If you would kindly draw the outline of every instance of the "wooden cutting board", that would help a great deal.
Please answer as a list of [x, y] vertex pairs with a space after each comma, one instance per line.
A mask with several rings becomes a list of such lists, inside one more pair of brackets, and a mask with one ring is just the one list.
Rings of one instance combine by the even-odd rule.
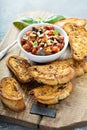
[[[87, 74], [73, 80], [72, 82], [74, 87], [73, 86], [73, 91], [70, 96], [66, 99], [55, 105], [48, 106], [51, 108], [55, 108], [57, 112], [56, 113], [56, 118], [53, 118], [42, 116], [31, 114], [30, 115], [30, 110], [32, 106], [33, 103], [35, 102], [32, 96], [29, 95], [29, 89], [32, 89], [32, 84], [28, 84], [22, 85], [21, 83], [21, 88], [26, 104], [26, 110], [20, 113], [17, 113], [10, 110], [3, 105], [1, 101], [0, 104], [0, 120], [3, 121], [20, 125], [32, 128], [40, 128], [40, 130], [52, 130], [56, 129], [61, 130], [73, 130], [73, 128], [78, 127], [85, 125], [87, 125]], [[14, 77], [14, 76], [7, 67], [6, 65], [6, 61], [10, 55], [19, 55], [24, 57], [24, 56], [21, 52], [17, 44], [16, 44], [0, 62], [0, 81], [3, 77], [10, 76]], [[1, 44], [0, 45], [0, 51], [10, 44], [16, 39], [19, 32], [19, 30], [12, 25], [10, 29], [4, 38]], [[45, 18], [52, 15], [52, 13], [41, 11], [35, 11], [37, 12], [33, 12], [19, 16], [17, 17], [28, 16], [35, 18], [41, 17]]]

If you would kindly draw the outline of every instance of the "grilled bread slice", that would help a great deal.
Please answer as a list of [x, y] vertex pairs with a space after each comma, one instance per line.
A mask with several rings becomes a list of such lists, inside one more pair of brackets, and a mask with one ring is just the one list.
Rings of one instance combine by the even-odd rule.
[[32, 76], [37, 82], [41, 82], [48, 85], [52, 85], [63, 84], [68, 82], [75, 77], [83, 75], [86, 71], [87, 73], [87, 62], [85, 60], [79, 61], [72, 59], [74, 58], [69, 58], [69, 59], [58, 61], [51, 62], [50, 64], [44, 65], [38, 66], [40, 65], [30, 67], [30, 70], [29, 70]]
[[34, 96], [38, 102], [43, 103], [41, 104], [46, 104], [51, 105], [49, 104], [54, 104], [58, 103], [59, 100], [62, 100], [69, 96], [72, 91], [72, 89], [73, 87], [71, 82], [70, 82], [68, 83], [67, 83], [63, 85], [49, 86], [47, 85], [41, 86], [32, 90], [31, 94], [34, 94]]
[[44, 84], [51, 85], [63, 84], [68, 82], [72, 79], [74, 78], [75, 74], [75, 72], [73, 68], [66, 64], [60, 64], [62, 65], [57, 64], [59, 65], [52, 64], [49, 64], [45, 65], [39, 65], [30, 67], [30, 68], [29, 70], [32, 76], [36, 81]]
[[81, 76], [85, 73], [87, 72], [87, 61], [83, 60], [82, 61], [78, 61], [72, 58], [70, 58], [68, 59], [59, 61], [55, 61], [50, 64], [57, 66], [62, 66], [62, 64], [65, 66], [69, 66], [73, 68], [75, 72], [75, 75], [76, 77]]
[[77, 30], [79, 28], [84, 28], [84, 26], [78, 26], [74, 23], [65, 23], [63, 27], [63, 28], [68, 35], [69, 35], [70, 32], [73, 31]]
[[19, 86], [17, 82], [14, 78], [8, 77], [6, 77], [2, 79], [0, 83], [0, 96], [1, 100], [5, 105], [6, 106], [12, 110], [18, 112], [19, 112], [25, 109], [25, 103], [22, 95], [20, 91]]
[[21, 57], [17, 56], [13, 56], [9, 57], [9, 59], [7, 61], [7, 65], [12, 72], [14, 73], [17, 78], [21, 83], [25, 83], [30, 82], [32, 78], [31, 78], [29, 70], [30, 65], [27, 60]]
[[77, 25], [78, 26], [85, 26], [87, 24], [87, 20], [78, 18], [67, 18], [65, 19], [57, 22], [54, 24], [62, 27], [64, 26], [64, 24], [68, 23], [72, 23]]
[[83, 60], [86, 56], [87, 58], [87, 31], [84, 29], [79, 29], [75, 31], [72, 31], [69, 35], [69, 39], [72, 52], [72, 57], [77, 60]]

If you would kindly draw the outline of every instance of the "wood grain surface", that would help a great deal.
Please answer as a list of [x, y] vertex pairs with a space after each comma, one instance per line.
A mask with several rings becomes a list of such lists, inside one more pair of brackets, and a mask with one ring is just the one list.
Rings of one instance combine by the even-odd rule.
[[[72, 80], [73, 86], [73, 91], [70, 96], [66, 99], [55, 105], [51, 105], [48, 107], [57, 109], [56, 118], [51, 118], [43, 116], [43, 117], [38, 115], [32, 114], [30, 114], [30, 110], [32, 106], [33, 103], [35, 102], [32, 96], [29, 95], [29, 90], [32, 89], [33, 85], [32, 83], [30, 84], [21, 84], [21, 90], [23, 94], [25, 102], [26, 102], [26, 110], [20, 113], [17, 113], [10, 110], [3, 105], [1, 101], [0, 104], [0, 120], [3, 121], [12, 123], [28, 127], [35, 128], [40, 127], [40, 130], [53, 130], [57, 129], [62, 130], [73, 130], [74, 126], [76, 129], [76, 127], [84, 125], [87, 125], [87, 74], [84, 74], [84, 75], [78, 78]], [[25, 57], [21, 52], [17, 44], [16, 44], [0, 62], [0, 80], [5, 77], [10, 76], [15, 77], [7, 67], [6, 64], [6, 60], [12, 55], [19, 55]], [[19, 30], [12, 25], [10, 29], [4, 38], [1, 44], [0, 45], [0, 51], [17, 39], [17, 36], [19, 32]], [[33, 12], [26, 14], [21, 15], [17, 17], [28, 16], [35, 18], [41, 17], [45, 18], [52, 15], [51, 13], [42, 11], [35, 11], [37, 12]]]

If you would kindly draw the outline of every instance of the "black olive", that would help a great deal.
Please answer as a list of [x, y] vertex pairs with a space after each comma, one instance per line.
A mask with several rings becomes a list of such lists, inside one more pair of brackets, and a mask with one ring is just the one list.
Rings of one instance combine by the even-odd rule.
[[41, 49], [42, 50], [38, 50], [38, 54], [41, 56], [45, 56], [45, 54], [43, 50]]
[[41, 46], [43, 49], [44, 45], [44, 44], [42, 44]]
[[61, 39], [57, 39], [58, 43], [62, 43], [62, 40]]
[[51, 40], [54, 40], [54, 37], [51, 37]]
[[44, 32], [41, 30], [39, 30], [39, 33], [42, 34]]
[[38, 32], [38, 29], [34, 27], [32, 27], [32, 31]]

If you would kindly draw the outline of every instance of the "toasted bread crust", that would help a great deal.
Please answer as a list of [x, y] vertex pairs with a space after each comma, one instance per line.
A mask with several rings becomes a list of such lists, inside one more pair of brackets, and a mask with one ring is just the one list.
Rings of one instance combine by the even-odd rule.
[[79, 29], [75, 31], [74, 31], [69, 34], [69, 39], [72, 52], [72, 55], [74, 59], [79, 60], [83, 60], [87, 55], [87, 46], [86, 48], [87, 44], [87, 31], [84, 29]]
[[32, 78], [30, 75], [29, 70], [28, 72], [30, 65], [27, 60], [21, 57], [17, 56], [12, 56], [8, 58], [10, 59], [7, 60], [7, 65], [9, 68], [15, 75], [19, 81], [23, 83], [30, 82]]
[[67, 18], [65, 19], [57, 22], [54, 24], [62, 27], [65, 25], [63, 24], [70, 23], [72, 24], [72, 23], [77, 25], [78, 26], [85, 26], [87, 24], [87, 20], [78, 18]]
[[70, 58], [68, 59], [59, 61], [55, 61], [51, 63], [54, 64], [57, 66], [57, 65], [60, 66], [61, 66], [62, 63], [64, 66], [69, 66], [73, 68], [75, 72], [75, 76], [77, 77], [82, 75], [87, 72], [87, 61], [84, 60], [78, 61], [72, 58]]
[[30, 67], [30, 72], [33, 78], [38, 82], [44, 83], [45, 84], [52, 85], [63, 84], [68, 82], [72, 79], [74, 78], [75, 74], [74, 69], [72, 69], [69, 65], [65, 64], [67, 65], [65, 67], [64, 64], [58, 65], [60, 64], [56, 65], [51, 63], [52, 64], [37, 66], [39, 65]]
[[68, 35], [71, 33], [69, 32], [75, 31], [79, 29], [84, 28], [84, 26], [78, 26], [74, 23], [65, 23], [63, 27], [63, 28]]
[[45, 84], [52, 85], [63, 84], [68, 82], [75, 77], [83, 75], [86, 71], [87, 73], [87, 62], [85, 60], [79, 61], [72, 59], [74, 58], [70, 58], [68, 59], [59, 61], [55, 61], [47, 65], [43, 65], [39, 66], [40, 65], [30, 67], [30, 72], [32, 76], [37, 82], [41, 82]]
[[20, 112], [24, 110], [25, 108], [25, 104], [23, 99], [16, 101], [18, 100], [14, 101], [11, 101], [7, 99], [6, 99], [2, 96], [0, 97], [3, 104], [11, 110], [16, 112]]
[[63, 85], [51, 86], [46, 86], [48, 85], [41, 86], [32, 90], [32, 95], [33, 93], [35, 97], [38, 102], [45, 104], [50, 104], [48, 105], [53, 104], [59, 103], [57, 102], [60, 100], [62, 100], [69, 96], [71, 92], [73, 87], [72, 86], [71, 82], [68, 83]]
[[0, 83], [0, 96], [1, 100], [6, 106], [12, 110], [17, 112], [21, 111], [25, 109], [25, 103], [23, 99], [23, 97], [20, 91], [19, 86], [17, 82], [14, 78], [8, 77], [6, 77], [2, 79]]
[[61, 26], [66, 32], [69, 36], [69, 40], [72, 52], [72, 57], [77, 60], [83, 60], [86, 56], [87, 58], [87, 46], [86, 48], [87, 44], [87, 30], [85, 29], [85, 25], [87, 25], [87, 20], [76, 18], [66, 18], [66, 19], [59, 21], [56, 23], [54, 24]]
[[19, 89], [18, 84], [15, 79], [8, 77], [6, 77], [1, 80], [0, 91], [1, 96], [3, 96], [5, 98], [15, 100], [20, 100], [22, 98], [22, 94], [21, 94]]

